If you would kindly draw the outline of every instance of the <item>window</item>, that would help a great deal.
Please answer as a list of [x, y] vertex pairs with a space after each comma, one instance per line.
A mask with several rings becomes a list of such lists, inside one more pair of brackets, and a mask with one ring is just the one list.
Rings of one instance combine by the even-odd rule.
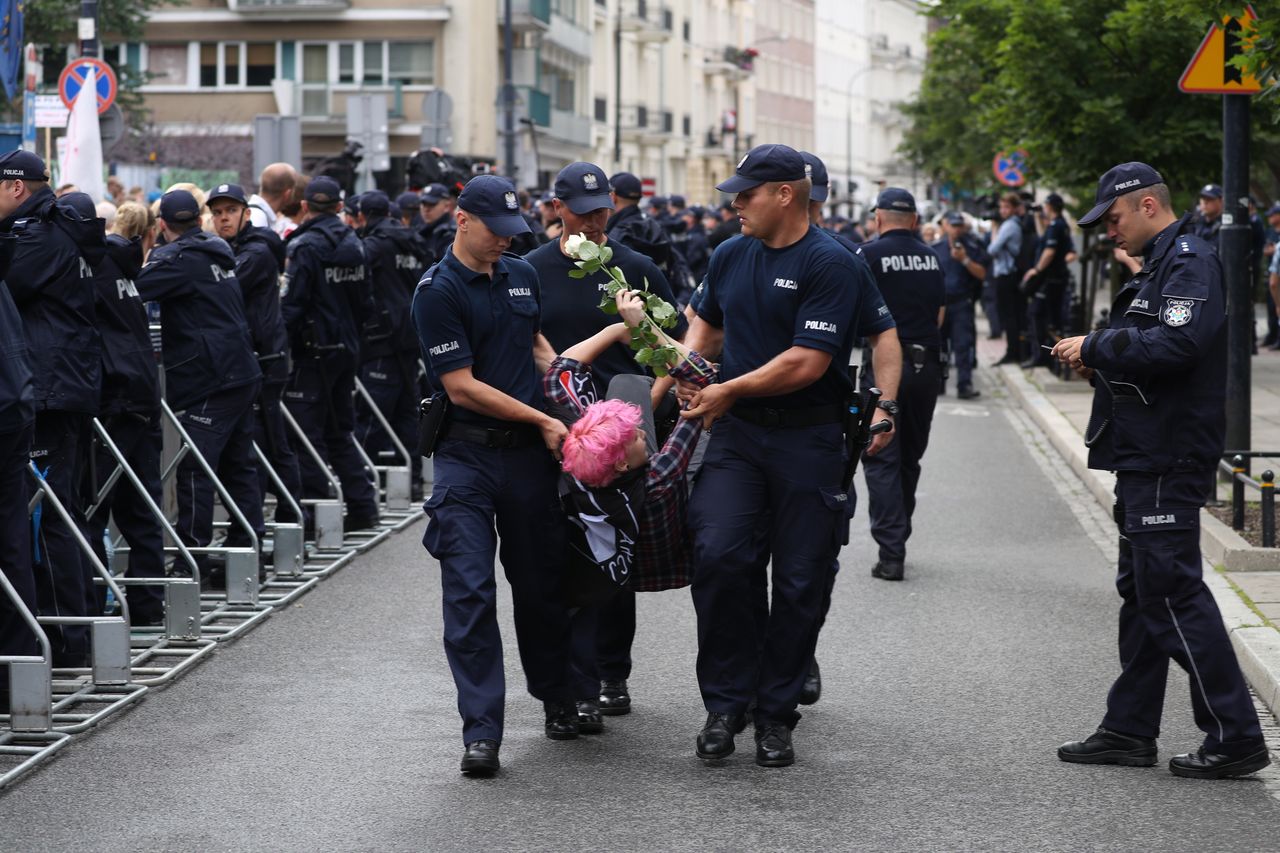
[[637, 126], [643, 128], [648, 127], [648, 114], [647, 107], [643, 105], [639, 105], [636, 109], [637, 113]]
[[245, 85], [252, 86], [270, 86], [272, 80], [277, 76], [276, 69], [276, 45], [270, 41], [263, 43], [248, 43], [246, 51], [246, 62]]
[[378, 42], [364, 42], [363, 47], [363, 80], [366, 84], [377, 85], [385, 85], [386, 77], [384, 62], [384, 42]]
[[672, 133], [674, 129], [674, 117], [671, 111], [664, 111], [661, 113], [662, 123], [661, 130], [665, 133]]
[[603, 122], [608, 122], [608, 102], [606, 98], [595, 97], [594, 102], [594, 117], [596, 121]]
[[553, 108], [565, 111], [574, 111], [575, 103], [575, 82], [572, 77], [562, 75], [554, 78], [553, 99]]
[[434, 44], [429, 41], [424, 42], [389, 42], [387, 46], [388, 62], [388, 82], [406, 85], [434, 85]]
[[682, 36], [684, 41], [688, 43], [692, 41], [691, 36], [691, 20], [687, 18], [683, 20], [682, 27]]
[[682, 135], [685, 137], [692, 137], [691, 126], [691, 117], [689, 114], [685, 114], [682, 119]]
[[148, 44], [147, 55], [147, 70], [151, 77], [150, 81], [151, 85], [170, 86], [186, 86], [188, 82], [188, 44]]
[[[200, 88], [240, 88], [246, 86], [268, 87], [276, 75], [275, 42], [256, 43], [230, 42], [205, 42], [198, 45]], [[157, 46], [152, 46], [149, 51], [149, 69], [154, 73]], [[176, 85], [172, 82], [165, 81], [164, 85]]]
[[356, 64], [355, 59], [356, 45], [352, 43], [338, 43], [338, 70], [337, 83], [342, 84], [352, 84], [356, 82]]

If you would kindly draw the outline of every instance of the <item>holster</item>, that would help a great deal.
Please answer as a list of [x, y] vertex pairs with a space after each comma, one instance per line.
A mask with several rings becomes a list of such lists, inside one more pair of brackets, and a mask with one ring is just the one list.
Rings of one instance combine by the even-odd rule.
[[431, 457], [438, 444], [445, 425], [450, 404], [448, 397], [441, 391], [421, 400], [419, 405], [418, 448], [419, 455], [423, 457]]
[[908, 353], [912, 366], [917, 374], [923, 369], [927, 362], [928, 352], [927, 348], [918, 344], [910, 344], [908, 347]]

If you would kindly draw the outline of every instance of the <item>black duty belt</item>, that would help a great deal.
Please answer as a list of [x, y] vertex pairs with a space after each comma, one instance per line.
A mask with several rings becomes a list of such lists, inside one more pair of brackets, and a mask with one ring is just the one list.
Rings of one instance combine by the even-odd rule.
[[948, 297], [946, 304], [948, 306], [968, 301], [973, 301], [972, 296], [966, 295], [962, 295], [960, 296]]
[[837, 406], [826, 406], [805, 408], [779, 409], [736, 405], [729, 411], [733, 416], [752, 424], [767, 427], [806, 427], [837, 423], [841, 423], [843, 419], [843, 410]]
[[508, 429], [482, 427], [453, 422], [446, 428], [443, 439], [456, 439], [482, 445], [494, 449], [511, 449], [534, 445], [541, 441], [539, 432], [523, 425], [513, 425]]

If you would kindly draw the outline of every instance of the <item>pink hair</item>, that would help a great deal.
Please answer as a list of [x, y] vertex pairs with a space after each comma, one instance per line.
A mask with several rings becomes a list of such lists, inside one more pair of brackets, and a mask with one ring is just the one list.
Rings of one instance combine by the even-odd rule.
[[589, 486], [605, 486], [617, 476], [616, 464], [624, 459], [628, 444], [634, 440], [643, 415], [637, 405], [619, 400], [602, 400], [587, 406], [579, 420], [570, 426], [562, 447], [562, 469]]

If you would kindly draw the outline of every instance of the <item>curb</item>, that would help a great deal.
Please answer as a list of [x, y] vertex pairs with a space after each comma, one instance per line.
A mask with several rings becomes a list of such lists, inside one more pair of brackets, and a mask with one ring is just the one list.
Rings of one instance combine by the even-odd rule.
[[[1225, 576], [1215, 571], [1206, 574], [1204, 579], [1221, 612], [1242, 670], [1262, 702], [1275, 714], [1280, 716], [1280, 631], [1258, 625], [1259, 618], [1244, 602]], [[1022, 369], [1013, 365], [1003, 365], [995, 371], [1015, 402], [1031, 417], [1057, 452], [1104, 508], [1110, 513], [1113, 502], [1114, 474], [1087, 468], [1087, 452], [1080, 433], [1040, 390], [1027, 379]], [[1201, 547], [1203, 556], [1213, 565], [1224, 565], [1231, 571], [1275, 570], [1280, 567], [1280, 554], [1254, 554], [1265, 550], [1251, 547], [1229, 527], [1203, 509], [1201, 515]]]

